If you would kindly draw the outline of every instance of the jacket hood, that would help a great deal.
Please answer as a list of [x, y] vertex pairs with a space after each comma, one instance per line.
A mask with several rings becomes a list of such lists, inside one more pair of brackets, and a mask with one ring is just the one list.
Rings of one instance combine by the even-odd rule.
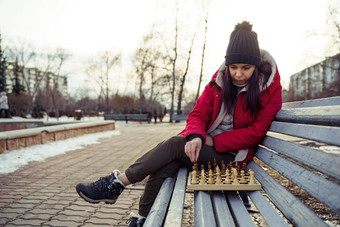
[[[266, 84], [267, 87], [270, 87], [269, 86], [272, 82], [276, 73], [276, 63], [274, 59], [269, 53], [268, 51], [262, 49], [260, 50], [261, 56], [261, 61], [266, 61], [270, 63], [271, 64], [272, 72]], [[215, 79], [215, 83], [220, 87], [222, 88], [223, 87], [223, 83], [222, 79], [226, 68], [225, 62], [223, 62], [218, 71], [217, 75]], [[263, 89], [264, 88], [261, 88], [261, 92]], [[262, 84], [261, 82], [260, 80], [260, 84]]]

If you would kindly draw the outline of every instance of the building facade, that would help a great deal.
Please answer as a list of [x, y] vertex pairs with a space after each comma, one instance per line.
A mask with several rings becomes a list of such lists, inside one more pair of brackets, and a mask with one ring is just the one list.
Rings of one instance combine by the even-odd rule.
[[323, 61], [307, 68], [291, 76], [290, 79], [288, 95], [288, 101], [292, 101], [305, 100], [328, 97], [340, 95], [340, 54], [330, 57]]
[[[52, 89], [56, 88], [66, 99], [68, 93], [67, 84], [67, 77], [65, 76], [57, 75], [51, 72], [43, 72], [35, 68], [25, 68], [17, 71], [18, 75], [18, 80], [20, 84], [24, 86], [25, 92], [35, 98], [35, 97], [39, 90], [42, 91], [47, 88]], [[17, 67], [15, 63], [10, 62], [7, 63], [6, 78], [6, 86], [8, 93], [11, 93], [16, 80], [15, 79], [15, 67]]]

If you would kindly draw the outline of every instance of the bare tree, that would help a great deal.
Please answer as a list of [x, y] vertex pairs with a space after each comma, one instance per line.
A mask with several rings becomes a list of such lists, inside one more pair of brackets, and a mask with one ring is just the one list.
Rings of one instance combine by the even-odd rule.
[[186, 62], [186, 67], [184, 71], [184, 72], [180, 78], [180, 87], [178, 95], [177, 112], [177, 114], [182, 114], [182, 100], [183, 96], [184, 88], [185, 83], [187, 74], [189, 69], [190, 61], [193, 47], [197, 32], [197, 28], [192, 38], [188, 53], [187, 59]]
[[[59, 111], [64, 109], [66, 104], [66, 97], [61, 93], [60, 88], [61, 85], [64, 85], [64, 79], [63, 79], [66, 75], [62, 76], [61, 73], [62, 69], [70, 55], [65, 49], [61, 48], [57, 48], [51, 52], [50, 50], [37, 52], [34, 58], [35, 72], [35, 82], [33, 90], [29, 91], [35, 104], [35, 108], [38, 106], [43, 106], [46, 111], [59, 119]], [[37, 99], [38, 94], [43, 94], [44, 98]]]
[[178, 1], [176, 0], [175, 17], [175, 29], [174, 46], [173, 50], [174, 54], [174, 56], [169, 59], [171, 59], [172, 67], [172, 85], [170, 89], [171, 97], [170, 117], [170, 122], [172, 122], [172, 119], [174, 111], [174, 104], [175, 94], [176, 76], [176, 66], [178, 55]]
[[9, 48], [8, 46], [6, 50], [8, 61], [13, 62], [17, 62], [17, 69], [20, 75], [20, 80], [22, 81], [26, 91], [30, 97], [32, 96], [28, 77], [25, 76], [25, 74], [24, 69], [33, 63], [34, 59], [37, 56], [36, 51], [34, 47], [25, 41], [19, 40], [16, 42], [11, 44]]
[[137, 49], [133, 58], [133, 60], [135, 68], [135, 72], [137, 76], [137, 80], [139, 93], [139, 106], [140, 112], [143, 112], [142, 109], [145, 105], [145, 97], [144, 88], [146, 81], [146, 75], [148, 70], [153, 64], [153, 62], [151, 62], [153, 52], [149, 44], [153, 37], [151, 32], [143, 37], [142, 45]]
[[142, 42], [140, 46], [136, 51], [133, 57], [133, 61], [135, 68], [135, 73], [137, 77], [137, 85], [139, 92], [139, 98], [138, 102], [139, 108], [141, 112], [151, 112], [152, 106], [153, 104], [161, 93], [164, 87], [163, 80], [165, 70], [164, 69], [164, 57], [161, 52], [158, 40], [158, 36], [156, 36], [153, 28], [148, 34], [144, 36]]
[[211, 1], [212, 0], [207, 0], [207, 2], [204, 0], [202, 0], [202, 6], [204, 17], [205, 26], [204, 39], [202, 50], [201, 65], [200, 75], [199, 80], [198, 87], [195, 100], [197, 100], [200, 94], [200, 90], [203, 74], [204, 59], [205, 53], [206, 43], [208, 27], [209, 9]]
[[59, 119], [59, 110], [64, 109], [66, 102], [65, 98], [64, 98], [59, 89], [60, 84], [61, 69], [67, 59], [70, 55], [67, 53], [65, 49], [61, 48], [57, 48], [50, 58], [52, 59], [51, 71], [53, 76], [53, 85], [52, 89], [46, 89], [51, 99], [52, 106], [51, 108], [55, 111], [57, 119]]
[[334, 54], [340, 53], [340, 11], [339, 6], [340, 8], [340, 4], [338, 1], [334, 4], [329, 5], [328, 12], [329, 10], [329, 16], [327, 20], [327, 21], [329, 25], [329, 31], [331, 32], [327, 32], [325, 35], [330, 37], [332, 41], [331, 44], [330, 48]]
[[109, 51], [107, 49], [104, 53], [99, 56], [99, 58], [86, 69], [86, 73], [87, 73], [89, 78], [97, 84], [99, 88], [99, 92], [98, 97], [99, 103], [102, 103], [105, 110], [105, 111], [109, 111], [110, 107], [110, 99], [109, 101], [110, 93], [110, 83], [112, 82], [113, 78], [113, 71], [114, 67], [118, 65], [120, 62], [121, 58], [121, 54], [113, 54]]

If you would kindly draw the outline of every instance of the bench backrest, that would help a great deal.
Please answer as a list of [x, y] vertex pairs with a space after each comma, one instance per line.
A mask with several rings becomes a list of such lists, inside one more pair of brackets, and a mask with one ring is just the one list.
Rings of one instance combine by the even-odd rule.
[[[275, 120], [272, 124], [266, 137], [260, 146], [256, 153], [256, 157], [264, 163], [292, 182], [335, 212], [336, 214], [340, 215], [340, 186], [337, 181], [340, 181], [340, 156], [331, 152], [323, 151], [327, 149], [337, 150], [340, 154], [340, 97], [331, 98], [290, 103], [285, 103], [282, 109], [278, 113]], [[315, 226], [324, 226], [325, 224], [312, 210], [299, 200], [277, 181], [272, 177], [259, 165], [253, 161], [247, 165], [256, 172], [256, 178], [261, 182], [263, 190], [267, 193], [273, 202], [294, 225]], [[325, 149], [316, 149], [317, 146]]]

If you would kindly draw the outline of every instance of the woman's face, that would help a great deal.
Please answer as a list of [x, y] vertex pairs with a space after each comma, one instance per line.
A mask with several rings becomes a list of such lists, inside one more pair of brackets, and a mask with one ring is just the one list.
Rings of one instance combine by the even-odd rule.
[[253, 74], [255, 67], [254, 65], [246, 64], [231, 64], [225, 69], [228, 70], [229, 68], [230, 75], [232, 79], [233, 82], [238, 85], [243, 85], [247, 83], [247, 82]]

